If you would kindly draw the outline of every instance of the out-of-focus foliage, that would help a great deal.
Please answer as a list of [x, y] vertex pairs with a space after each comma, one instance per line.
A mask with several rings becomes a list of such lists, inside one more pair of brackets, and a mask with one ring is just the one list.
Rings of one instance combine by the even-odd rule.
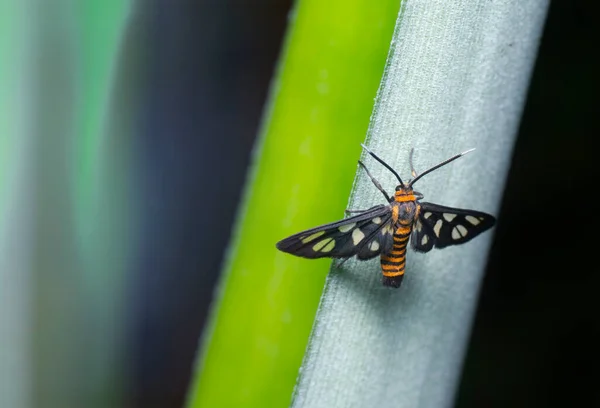
[[[115, 155], [99, 146], [109, 143], [103, 130], [109, 123], [107, 106], [125, 23], [131, 3], [118, 0], [73, 1], [10, 0], [0, 2], [0, 334], [2, 341], [0, 356], [0, 407], [30, 407], [119, 406], [123, 366], [119, 363], [123, 345], [121, 312], [124, 258], [121, 251], [127, 246], [127, 230], [131, 224], [122, 222], [128, 204], [122, 193], [128, 176], [105, 173], [109, 177], [100, 177], [100, 169], [113, 169], [120, 166], [123, 155]], [[109, 199], [92, 204], [92, 191]]]
[[329, 260], [306, 261], [276, 251], [275, 243], [291, 233], [342, 217], [352, 183], [360, 150], [360, 142], [364, 140], [376, 92], [383, 70], [399, 5], [399, 0], [371, 1], [335, 1], [299, 0], [292, 16], [277, 75], [273, 84], [252, 172], [214, 309], [212, 324], [207, 331], [197, 368], [197, 376], [190, 390], [189, 407], [245, 407], [288, 406], [329, 265]]

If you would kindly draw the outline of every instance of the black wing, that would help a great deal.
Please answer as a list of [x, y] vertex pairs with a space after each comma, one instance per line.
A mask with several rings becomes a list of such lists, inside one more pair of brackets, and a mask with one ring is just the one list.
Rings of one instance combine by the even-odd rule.
[[336, 222], [324, 225], [295, 234], [278, 242], [275, 246], [280, 250], [298, 256], [308, 258], [319, 258], [323, 257], [340, 258], [347, 258], [357, 254], [359, 259], [369, 259], [390, 250], [393, 244], [393, 230], [391, 226], [391, 207], [384, 205], [378, 205], [358, 215]]
[[411, 245], [416, 251], [425, 252], [430, 251], [433, 247], [442, 248], [452, 245], [456, 245], [464, 243], [472, 239], [492, 227], [495, 223], [495, 218], [491, 215], [478, 211], [453, 208], [424, 202], [420, 203], [421, 209], [418, 218], [414, 226], [411, 238]]

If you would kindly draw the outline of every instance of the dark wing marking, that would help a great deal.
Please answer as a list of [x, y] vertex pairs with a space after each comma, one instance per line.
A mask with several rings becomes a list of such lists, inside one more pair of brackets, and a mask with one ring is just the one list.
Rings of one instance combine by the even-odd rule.
[[391, 244], [391, 234], [383, 234], [379, 231], [388, 230], [391, 218], [391, 207], [384, 205], [378, 205], [358, 215], [336, 222], [324, 225], [295, 234], [278, 242], [275, 246], [280, 250], [300, 257], [311, 258], [331, 257], [336, 258], [347, 258], [358, 254], [360, 259], [368, 259], [377, 255], [389, 245], [387, 236], [390, 236], [389, 240]]
[[495, 218], [491, 215], [477, 211], [447, 207], [430, 203], [424, 202], [420, 203], [421, 209], [418, 219], [414, 226], [411, 238], [411, 244], [414, 250], [421, 252], [429, 252], [433, 247], [440, 248], [465, 243], [492, 227], [495, 223]]

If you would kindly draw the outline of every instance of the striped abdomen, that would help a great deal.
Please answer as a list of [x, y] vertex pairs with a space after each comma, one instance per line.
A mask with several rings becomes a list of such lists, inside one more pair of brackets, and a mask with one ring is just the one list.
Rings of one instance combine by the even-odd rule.
[[383, 284], [386, 286], [399, 287], [402, 281], [404, 274], [406, 262], [406, 252], [409, 239], [412, 228], [407, 226], [402, 226], [397, 228], [393, 236], [393, 246], [391, 251], [385, 254], [382, 254], [380, 259], [383, 277]]

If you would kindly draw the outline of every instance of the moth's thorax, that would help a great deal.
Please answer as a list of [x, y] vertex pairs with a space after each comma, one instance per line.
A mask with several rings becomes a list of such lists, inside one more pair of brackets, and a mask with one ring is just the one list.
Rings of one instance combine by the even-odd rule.
[[394, 224], [411, 225], [414, 219], [417, 209], [416, 198], [412, 188], [397, 186], [394, 196], [394, 200], [392, 203], [392, 215]]
[[396, 201], [392, 203], [392, 217], [393, 221], [396, 226], [409, 226], [413, 223], [417, 216], [418, 206], [415, 199], [412, 201], [404, 201], [400, 202]]

